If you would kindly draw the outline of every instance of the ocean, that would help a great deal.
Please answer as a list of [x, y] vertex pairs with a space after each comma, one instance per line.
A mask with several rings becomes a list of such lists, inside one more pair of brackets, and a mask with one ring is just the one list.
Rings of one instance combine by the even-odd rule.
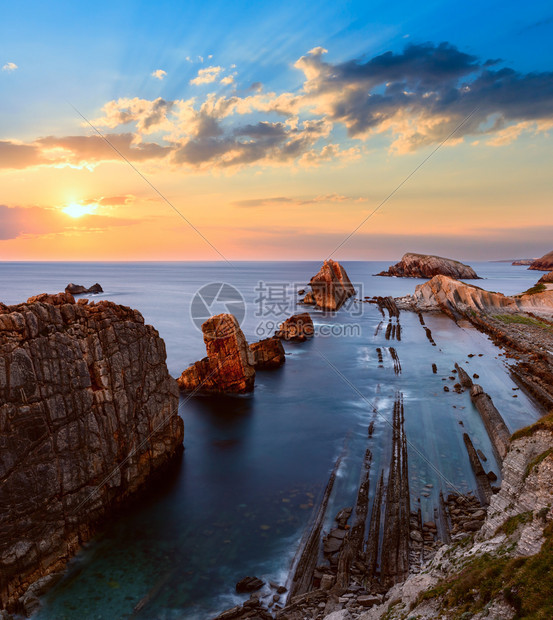
[[[247, 574], [284, 584], [295, 551], [339, 454], [345, 452], [327, 518], [327, 531], [337, 510], [354, 502], [362, 459], [367, 446], [373, 453], [370, 493], [372, 499], [380, 469], [388, 466], [393, 402], [399, 390], [404, 396], [412, 508], [420, 506], [424, 520], [431, 518], [441, 490], [468, 492], [476, 487], [461, 434], [466, 431], [487, 457], [486, 468], [500, 475], [484, 427], [467, 393], [444, 392], [456, 361], [489, 392], [511, 431], [530, 423], [540, 414], [509, 378], [508, 362], [486, 337], [475, 329], [458, 327], [444, 315], [429, 315], [424, 318], [437, 345], [432, 347], [416, 314], [401, 312], [401, 341], [386, 341], [377, 306], [366, 303], [351, 303], [333, 315], [311, 310], [317, 336], [305, 343], [286, 343], [287, 362], [280, 369], [258, 373], [253, 395], [228, 397], [182, 396], [180, 410], [185, 426], [185, 452], [179, 470], [129, 512], [114, 519], [70, 563], [65, 577], [45, 596], [37, 620], [112, 619], [207, 619], [247, 598], [235, 593], [235, 583]], [[69, 282], [103, 285], [104, 292], [89, 299], [107, 299], [140, 310], [147, 322], [155, 326], [166, 342], [169, 372], [176, 377], [191, 363], [206, 355], [199, 324], [201, 320], [201, 302], [214, 314], [231, 309], [244, 314], [242, 326], [249, 343], [268, 336], [286, 316], [307, 309], [296, 304], [297, 292], [320, 268], [319, 262], [72, 263], [1, 263], [0, 302], [16, 304], [40, 292], [61, 292]], [[373, 277], [391, 263], [375, 262], [342, 262], [361, 296], [409, 294], [421, 280]], [[537, 281], [539, 273], [505, 263], [469, 262], [484, 279], [474, 283], [489, 290], [512, 294], [524, 291]], [[221, 291], [220, 284], [230, 284], [240, 297], [213, 300], [210, 291]], [[389, 347], [395, 347], [401, 363], [401, 374], [395, 374]], [[383, 367], [379, 367], [376, 347], [383, 350]], [[367, 427], [374, 420], [374, 435], [368, 440]]]

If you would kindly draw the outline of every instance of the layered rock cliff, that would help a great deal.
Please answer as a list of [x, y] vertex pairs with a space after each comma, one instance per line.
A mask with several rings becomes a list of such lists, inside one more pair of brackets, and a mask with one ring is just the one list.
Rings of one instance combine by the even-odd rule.
[[534, 270], [549, 271], [553, 270], [553, 251], [552, 251], [537, 259], [529, 266], [529, 269]]
[[76, 302], [69, 293], [39, 295], [22, 304], [11, 306], [0, 305], [0, 542], [0, 608], [21, 609], [20, 598], [30, 584], [63, 567], [67, 561], [94, 532], [98, 523], [145, 486], [153, 474], [166, 466], [182, 449], [183, 423], [178, 414], [178, 387], [167, 371], [165, 344], [154, 328], [146, 324], [138, 311], [106, 301], [89, 304], [87, 300]]
[[479, 279], [479, 277], [471, 267], [455, 260], [431, 255], [427, 255], [412, 253], [406, 253], [403, 257], [400, 262], [392, 266], [388, 270], [375, 275], [382, 276], [409, 277], [416, 278], [431, 278], [437, 275], [442, 275], [459, 279]]
[[208, 393], [246, 393], [253, 390], [255, 379], [255, 361], [254, 352], [250, 350], [249, 346], [236, 318], [231, 314], [222, 314], [211, 317], [201, 325], [207, 353], [207, 357], [195, 363], [184, 371], [177, 380], [180, 387], [186, 391], [196, 391]]
[[490, 292], [470, 284], [463, 283], [449, 277], [438, 275], [427, 282], [417, 286], [414, 295], [404, 297], [397, 301], [399, 306], [409, 309], [428, 310], [440, 310], [456, 319], [471, 312], [500, 312], [504, 311], [544, 313], [550, 315], [553, 310], [553, 290], [548, 290], [532, 294], [526, 294], [510, 297], [500, 293]]
[[339, 309], [350, 297], [354, 296], [356, 292], [344, 268], [341, 264], [328, 258], [324, 263], [319, 272], [311, 278], [309, 285], [312, 289], [306, 295], [302, 301], [303, 304], [314, 305], [324, 310], [334, 311]]

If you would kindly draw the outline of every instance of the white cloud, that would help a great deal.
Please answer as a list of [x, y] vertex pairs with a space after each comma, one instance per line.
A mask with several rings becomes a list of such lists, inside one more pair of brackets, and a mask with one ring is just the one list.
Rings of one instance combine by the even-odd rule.
[[15, 63], [12, 62], [8, 62], [2, 66], [2, 71], [12, 72], [19, 68], [18, 67]]
[[190, 80], [190, 84], [201, 85], [211, 83], [215, 81], [223, 70], [223, 67], [217, 66], [212, 66], [202, 69], [200, 69], [196, 78]]
[[220, 82], [221, 84], [228, 85], [234, 82], [234, 77], [232, 74], [221, 79]]
[[158, 70], [153, 71], [151, 75], [153, 77], [161, 81], [162, 80], [167, 76], [167, 72], [161, 69], [156, 69]]

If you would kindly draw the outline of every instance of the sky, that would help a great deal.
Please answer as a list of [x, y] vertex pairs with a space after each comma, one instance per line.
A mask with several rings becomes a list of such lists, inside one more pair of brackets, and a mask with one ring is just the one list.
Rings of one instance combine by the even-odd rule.
[[150, 1], [3, 3], [0, 27], [0, 260], [324, 260], [395, 260], [408, 251], [438, 254], [460, 259], [489, 260], [540, 256], [553, 248], [553, 5], [548, 2], [341, 1]]

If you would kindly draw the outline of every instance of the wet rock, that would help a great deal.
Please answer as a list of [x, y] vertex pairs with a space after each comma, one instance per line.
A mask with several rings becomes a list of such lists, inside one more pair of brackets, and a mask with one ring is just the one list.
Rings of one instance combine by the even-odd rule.
[[279, 326], [279, 330], [275, 333], [275, 337], [281, 339], [288, 341], [295, 341], [302, 342], [313, 336], [314, 332], [313, 322], [309, 313], [302, 313], [291, 316], [287, 319]]
[[254, 355], [251, 351], [236, 318], [231, 314], [220, 314], [210, 318], [201, 326], [208, 357], [195, 363], [183, 372], [177, 381], [183, 391], [196, 391], [208, 393], [245, 393], [253, 390], [255, 378]]
[[271, 337], [249, 345], [249, 346], [254, 358], [254, 365], [257, 370], [266, 370], [280, 367], [285, 361], [285, 352], [281, 340], [275, 337]]
[[248, 593], [255, 592], [259, 590], [264, 586], [264, 582], [260, 579], [256, 577], [251, 576], [247, 576], [239, 581], [236, 585], [236, 593]]
[[348, 507], [340, 510], [335, 517], [335, 521], [337, 522], [340, 527], [344, 528], [352, 513], [353, 509], [352, 507]]

